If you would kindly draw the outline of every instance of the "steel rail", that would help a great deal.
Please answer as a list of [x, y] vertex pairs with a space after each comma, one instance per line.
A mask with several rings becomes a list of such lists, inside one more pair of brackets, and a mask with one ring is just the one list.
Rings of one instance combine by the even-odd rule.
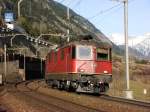
[[100, 98], [111, 101], [119, 102], [133, 105], [138, 106], [149, 108], [150, 108], [150, 102], [145, 102], [137, 100], [129, 99], [128, 99], [121, 97], [116, 97], [107, 95], [103, 95], [101, 96], [100, 97]]
[[[121, 97], [116, 97], [103, 94], [103, 95], [100, 96], [100, 98], [107, 100], [116, 102], [129, 104], [134, 106], [138, 106], [146, 108], [150, 108], [150, 102], [145, 102], [137, 100], [128, 99]], [[69, 101], [56, 97], [52, 96], [50, 96], [56, 98], [57, 99], [69, 102], [75, 105], [80, 105], [81, 107], [82, 105]], [[39, 83], [40, 82], [42, 81], [37, 81], [38, 85]], [[82, 107], [86, 107], [86, 109], [88, 107], [85, 106]], [[31, 89], [33, 88], [27, 87]], [[88, 108], [89, 108], [92, 109], [94, 109], [89, 107]]]
[[[75, 106], [81, 107], [81, 108], [89, 110], [91, 112], [91, 111], [94, 112], [106, 112], [95, 108], [88, 107], [83, 105], [81, 105], [77, 103], [70, 101], [60, 98], [47, 94], [43, 93], [37, 91], [37, 87], [36, 90], [30, 87], [29, 87], [29, 83], [34, 83], [34, 82], [39, 84], [42, 80], [33, 80], [31, 81], [25, 81], [23, 82], [26, 87], [27, 89], [28, 87], [28, 90], [32, 91], [36, 93], [38, 93], [42, 95], [50, 97], [50, 98], [65, 102], [71, 104]], [[20, 82], [19, 84], [21, 84]], [[17, 86], [16, 85], [16, 87], [17, 87]]]
[[[19, 93], [20, 92], [24, 95], [28, 97], [30, 97], [35, 100], [38, 100], [36, 101], [43, 103], [41, 104], [45, 104], [53, 107], [59, 109], [63, 112], [72, 112], [70, 111], [69, 111], [63, 108], [57, 106], [53, 104], [51, 104], [41, 99], [41, 97], [37, 97], [33, 94], [32, 96], [32, 93], [30, 94], [27, 92], [32, 92], [37, 93], [38, 92], [34, 91], [28, 87], [28, 84], [33, 82], [37, 80], [33, 80], [31, 81], [23, 81], [15, 84], [15, 86], [17, 89], [18, 91], [19, 89]], [[28, 90], [22, 90], [21, 91], [20, 86], [23, 87], [24, 87]], [[50, 110], [48, 110], [54, 112], [56, 111]]]

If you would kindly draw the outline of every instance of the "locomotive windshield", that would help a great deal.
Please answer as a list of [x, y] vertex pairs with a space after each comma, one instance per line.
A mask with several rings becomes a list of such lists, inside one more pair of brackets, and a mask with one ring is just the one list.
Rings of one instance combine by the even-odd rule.
[[78, 59], [82, 59], [91, 60], [92, 58], [92, 47], [88, 46], [78, 46], [77, 49], [77, 57]]

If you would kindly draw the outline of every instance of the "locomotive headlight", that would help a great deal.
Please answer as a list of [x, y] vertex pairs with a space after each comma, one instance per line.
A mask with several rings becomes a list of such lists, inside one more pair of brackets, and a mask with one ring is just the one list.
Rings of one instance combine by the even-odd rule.
[[85, 70], [84, 69], [80, 69], [80, 72], [84, 72]]
[[104, 81], [100, 81], [99, 84], [102, 84], [103, 82]]
[[104, 73], [108, 73], [108, 71], [104, 71]]

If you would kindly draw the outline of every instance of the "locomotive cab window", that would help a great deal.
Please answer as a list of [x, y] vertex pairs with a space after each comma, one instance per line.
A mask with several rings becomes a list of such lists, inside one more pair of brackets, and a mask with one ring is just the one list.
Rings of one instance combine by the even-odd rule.
[[87, 60], [91, 60], [93, 56], [92, 55], [92, 47], [90, 46], [78, 46], [77, 49], [77, 58], [83, 60], [81, 59]]
[[97, 49], [97, 60], [108, 60], [108, 50], [104, 49]]

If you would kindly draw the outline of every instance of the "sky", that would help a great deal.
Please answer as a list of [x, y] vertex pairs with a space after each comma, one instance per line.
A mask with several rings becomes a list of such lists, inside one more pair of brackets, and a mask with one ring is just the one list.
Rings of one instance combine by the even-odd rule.
[[[123, 36], [124, 28], [124, 15], [123, 4], [122, 2], [118, 2], [114, 0], [55, 0], [67, 6], [68, 6], [75, 11], [75, 12], [89, 20], [91, 22], [101, 31], [107, 36], [111, 39], [112, 35], [117, 34], [121, 36]], [[129, 0], [128, 12], [128, 30], [130, 37], [140, 37], [140, 35], [142, 39], [142, 36], [150, 32], [150, 0]]]

